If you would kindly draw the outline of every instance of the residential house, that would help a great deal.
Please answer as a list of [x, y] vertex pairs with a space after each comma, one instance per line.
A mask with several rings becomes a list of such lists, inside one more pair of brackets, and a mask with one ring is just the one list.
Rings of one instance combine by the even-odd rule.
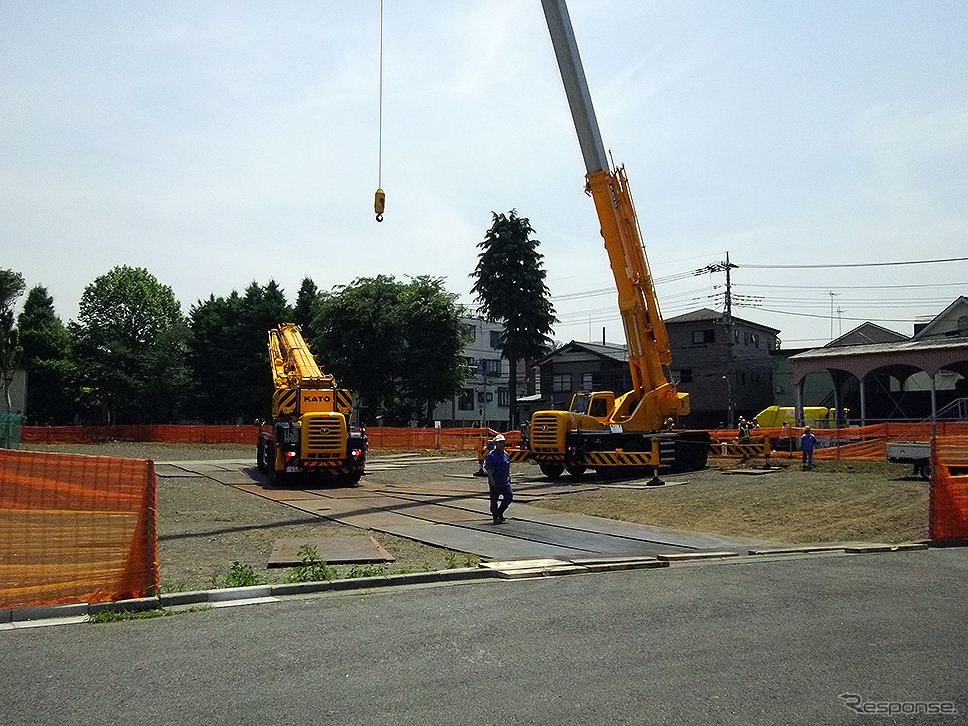
[[734, 427], [740, 415], [750, 419], [766, 407], [774, 405], [772, 353], [779, 349], [778, 329], [705, 308], [665, 320], [672, 356], [671, 374], [679, 391], [690, 393], [691, 412], [684, 424], [699, 428]]
[[[778, 346], [778, 330], [736, 317], [727, 323], [722, 314], [707, 308], [666, 320], [672, 356], [671, 375], [679, 390], [690, 393], [691, 413], [679, 424], [698, 427], [715, 427], [729, 422], [731, 407], [734, 421], [740, 415], [752, 416], [773, 403], [771, 354]], [[581, 389], [608, 390], [623, 394], [632, 387], [625, 345], [587, 343], [571, 341], [537, 363], [540, 370], [540, 397], [533, 408], [567, 408], [574, 392]]]

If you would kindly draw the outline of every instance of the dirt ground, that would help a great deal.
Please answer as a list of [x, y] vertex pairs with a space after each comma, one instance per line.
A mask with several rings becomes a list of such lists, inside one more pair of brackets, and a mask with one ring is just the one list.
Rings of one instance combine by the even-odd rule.
[[[767, 472], [756, 462], [711, 459], [706, 471], [664, 475], [665, 487], [629, 488], [625, 482], [585, 477], [581, 483], [600, 483], [599, 488], [543, 498], [538, 506], [672, 528], [787, 543], [882, 542], [918, 541], [927, 538], [929, 484], [912, 475], [909, 467], [885, 462], [818, 462], [814, 471], [802, 472], [796, 462], [783, 461]], [[163, 593], [224, 586], [234, 563], [250, 567], [260, 582], [284, 582], [293, 570], [266, 567], [273, 543], [280, 538], [370, 534], [397, 559], [388, 565], [338, 566], [338, 576], [379, 572], [414, 572], [475, 565], [475, 557], [376, 532], [361, 533], [358, 529], [305, 514], [286, 506], [201, 477], [158, 477], [159, 561]], [[113, 442], [93, 445], [24, 446], [36, 450], [151, 459], [156, 462], [246, 458], [255, 454], [250, 446]], [[391, 471], [374, 472], [363, 479], [363, 484], [437, 481], [476, 466], [465, 452], [455, 455], [441, 454], [438, 461]], [[512, 477], [538, 477], [537, 466], [512, 466]], [[371, 461], [387, 454], [372, 450]]]

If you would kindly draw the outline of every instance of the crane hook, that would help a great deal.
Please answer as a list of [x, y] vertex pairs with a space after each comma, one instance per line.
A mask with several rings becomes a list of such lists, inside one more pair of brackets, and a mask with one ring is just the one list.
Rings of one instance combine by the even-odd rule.
[[374, 201], [374, 211], [376, 216], [376, 220], [378, 223], [383, 221], [383, 216], [385, 208], [385, 193], [382, 188], [378, 188], [375, 194]]

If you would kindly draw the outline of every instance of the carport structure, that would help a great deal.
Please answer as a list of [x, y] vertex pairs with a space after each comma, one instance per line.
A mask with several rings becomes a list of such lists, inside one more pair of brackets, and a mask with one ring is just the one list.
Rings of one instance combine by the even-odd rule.
[[868, 394], [865, 383], [875, 374], [897, 378], [902, 390], [907, 379], [919, 372], [925, 372], [929, 378], [932, 421], [938, 416], [937, 376], [940, 371], [949, 370], [968, 380], [968, 337], [918, 337], [900, 342], [814, 349], [791, 357], [799, 419], [802, 420], [804, 379], [810, 374], [826, 371], [832, 378], [834, 385], [835, 407], [840, 412], [844, 407], [844, 391], [851, 378], [858, 380], [861, 424], [866, 426]]
[[845, 392], [853, 379], [858, 382], [861, 425], [868, 424], [868, 384], [876, 381], [879, 390], [890, 390], [885, 386], [884, 379], [897, 379], [899, 391], [905, 392], [908, 379], [919, 373], [927, 374], [930, 397], [930, 421], [938, 418], [938, 376], [944, 370], [958, 376], [951, 404], [968, 396], [968, 298], [960, 296], [926, 324], [916, 326], [914, 337], [908, 338], [870, 323], [866, 323], [824, 347], [807, 351], [791, 357], [798, 421], [803, 422], [803, 401], [804, 379], [811, 374], [826, 371], [834, 383], [834, 401], [838, 422], [843, 422]]

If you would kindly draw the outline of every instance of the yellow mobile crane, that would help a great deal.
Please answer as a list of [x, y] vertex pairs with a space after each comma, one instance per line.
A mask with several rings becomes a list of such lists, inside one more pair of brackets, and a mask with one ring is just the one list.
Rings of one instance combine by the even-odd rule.
[[336, 388], [334, 377], [321, 371], [301, 333], [300, 327], [293, 323], [284, 323], [268, 331], [268, 344], [274, 385], [271, 426], [259, 431], [257, 461], [260, 469], [274, 481], [296, 474], [310, 474], [348, 485], [356, 485], [364, 472], [366, 448], [365, 432], [351, 428], [352, 396], [350, 391]]
[[610, 169], [581, 63], [575, 36], [564, 0], [541, 0], [586, 167], [586, 190], [594, 201], [617, 289], [619, 306], [627, 340], [632, 390], [617, 396], [612, 391], [579, 391], [574, 395], [569, 410], [538, 411], [532, 415], [527, 456], [537, 462], [545, 475], [556, 479], [565, 470], [578, 477], [590, 467], [604, 473], [621, 472], [635, 468], [669, 466], [678, 471], [705, 468], [710, 437], [706, 431], [679, 431], [670, 428], [668, 422], [689, 412], [689, 394], [678, 392], [667, 371], [672, 359], [665, 324], [660, 313], [624, 168]]

